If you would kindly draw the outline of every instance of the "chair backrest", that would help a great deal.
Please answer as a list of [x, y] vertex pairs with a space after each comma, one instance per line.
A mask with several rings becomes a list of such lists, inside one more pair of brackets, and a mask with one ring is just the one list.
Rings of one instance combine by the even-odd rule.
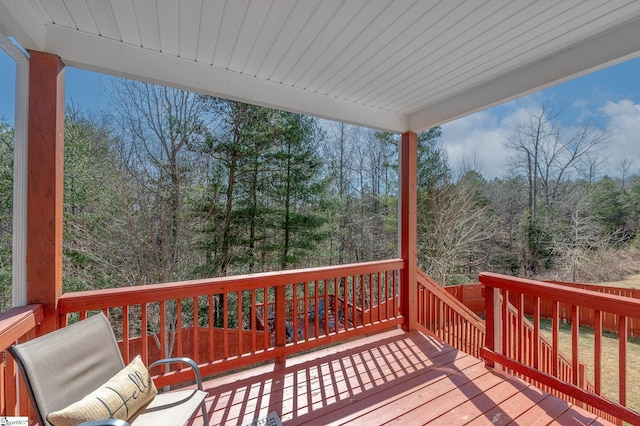
[[107, 381], [125, 366], [110, 324], [104, 314], [100, 313], [82, 321], [18, 345], [9, 348], [17, 363], [25, 379], [32, 403], [36, 409], [41, 425], [50, 426], [46, 419], [48, 413], [61, 409], [81, 399]]

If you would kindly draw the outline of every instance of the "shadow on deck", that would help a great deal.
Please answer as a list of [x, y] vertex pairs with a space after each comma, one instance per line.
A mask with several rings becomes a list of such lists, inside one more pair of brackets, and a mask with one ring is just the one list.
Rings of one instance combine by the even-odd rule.
[[[276, 411], [285, 425], [311, 424], [315, 425], [342, 424], [378, 425], [398, 421], [404, 425], [423, 424], [461, 425], [466, 424], [575, 424], [610, 424], [585, 411], [508, 375], [486, 368], [482, 361], [442, 343], [434, 337], [418, 332], [394, 330], [288, 359], [284, 365], [268, 365], [218, 378], [204, 384], [210, 396], [207, 400], [212, 425], [245, 425]], [[201, 425], [201, 418], [195, 418], [191, 424]]]

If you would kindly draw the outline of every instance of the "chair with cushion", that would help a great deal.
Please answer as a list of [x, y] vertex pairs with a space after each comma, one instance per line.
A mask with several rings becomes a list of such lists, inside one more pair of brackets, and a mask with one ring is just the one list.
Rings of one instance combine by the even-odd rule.
[[208, 425], [208, 417], [204, 401], [207, 393], [202, 390], [202, 382], [197, 364], [187, 358], [173, 358], [154, 362], [149, 368], [159, 364], [183, 363], [193, 368], [198, 389], [182, 389], [158, 394], [147, 369], [139, 356], [125, 366], [110, 324], [104, 314], [100, 313], [89, 318], [29, 341], [9, 348], [18, 365], [25, 380], [31, 401], [35, 409], [40, 424], [44, 426], [60, 426], [84, 424], [88, 426], [115, 425], [162, 425], [173, 426], [185, 424], [197, 410], [201, 408], [204, 425]]

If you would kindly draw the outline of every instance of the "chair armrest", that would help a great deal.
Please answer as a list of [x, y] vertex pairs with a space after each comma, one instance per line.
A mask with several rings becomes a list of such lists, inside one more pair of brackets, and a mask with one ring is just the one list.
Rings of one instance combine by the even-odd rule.
[[192, 359], [185, 357], [180, 357], [176, 358], [171, 358], [161, 359], [156, 361], [149, 365], [148, 370], [158, 365], [163, 365], [177, 363], [181, 363], [189, 365], [192, 369], [196, 378], [198, 390], [203, 390], [201, 374], [198, 365]]
[[130, 426], [132, 425], [128, 422], [124, 420], [118, 419], [107, 419], [103, 420], [100, 420], [84, 422], [78, 425], [79, 426]]

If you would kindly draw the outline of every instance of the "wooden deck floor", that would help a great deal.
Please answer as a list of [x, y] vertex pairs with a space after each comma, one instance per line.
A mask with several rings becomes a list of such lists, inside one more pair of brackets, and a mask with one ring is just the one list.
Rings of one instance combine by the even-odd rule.
[[[271, 412], [277, 413], [284, 425], [327, 425], [331, 424], [378, 425], [393, 423], [405, 425], [440, 424], [444, 425], [485, 424], [543, 425], [550, 424], [573, 425], [610, 424], [579, 408], [552, 396], [508, 375], [487, 369], [482, 361], [458, 351], [425, 334], [395, 330], [288, 359], [285, 366], [269, 365], [215, 379], [204, 384], [210, 395], [207, 401], [212, 425], [244, 425], [265, 417]], [[192, 420], [193, 425], [201, 424], [201, 418]]]

